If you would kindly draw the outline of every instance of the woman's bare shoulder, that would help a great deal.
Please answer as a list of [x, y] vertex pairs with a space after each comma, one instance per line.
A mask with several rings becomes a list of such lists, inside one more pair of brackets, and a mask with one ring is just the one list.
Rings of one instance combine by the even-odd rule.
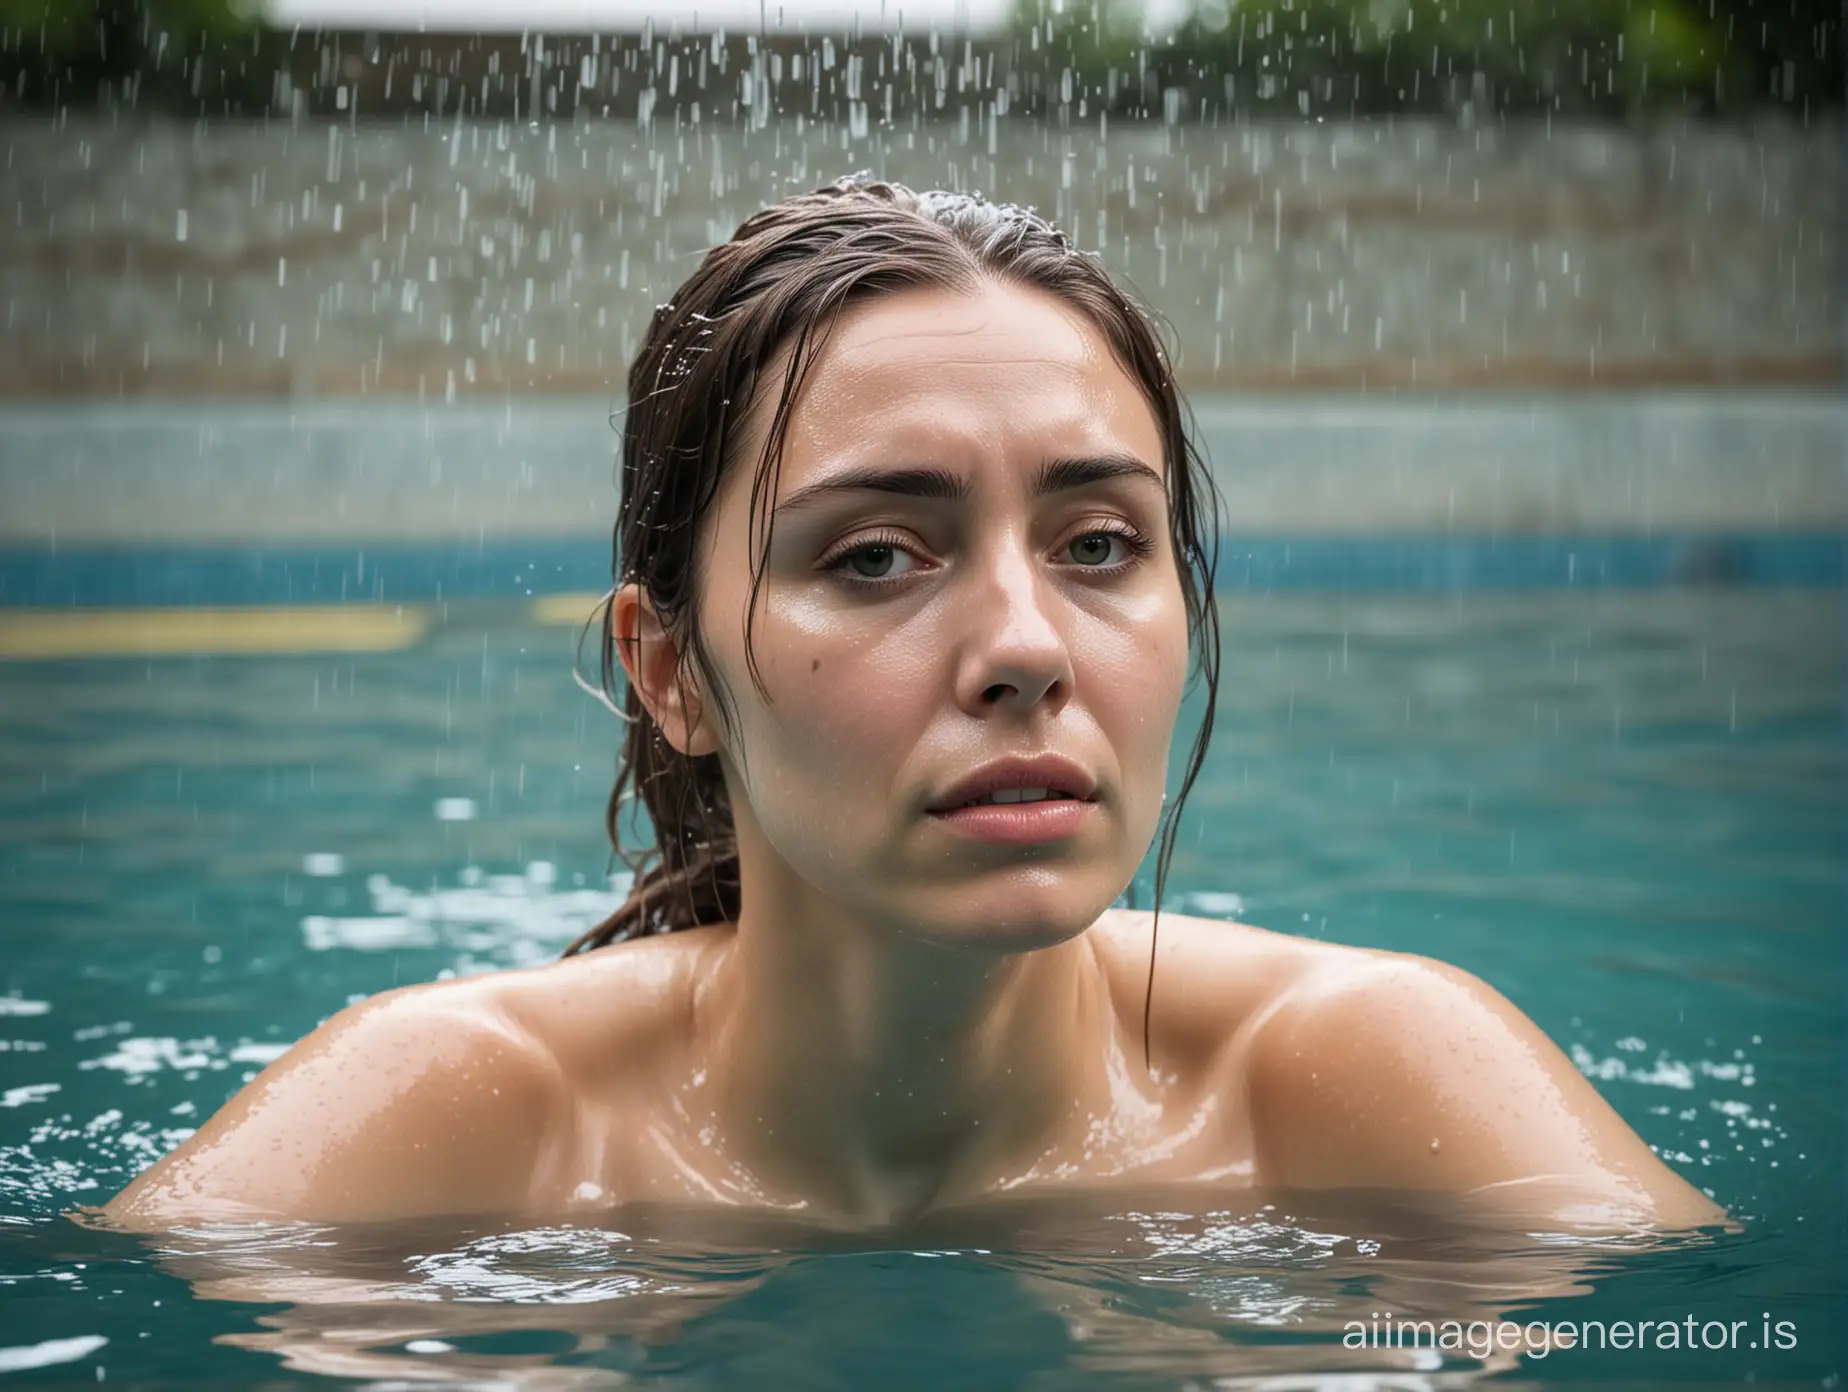
[[1598, 1226], [1689, 1226], [1724, 1220], [1723, 1211], [1665, 1166], [1562, 1051], [1524, 1012], [1487, 982], [1457, 966], [1413, 954], [1352, 949], [1345, 957], [1329, 957], [1282, 996], [1247, 1056], [1248, 1093], [1264, 1176], [1284, 1187], [1353, 1188], [1494, 1193], [1533, 1216]]
[[1091, 935], [1120, 1009], [1133, 1013], [1138, 1022], [1150, 985], [1151, 952], [1155, 963], [1151, 1017], [1155, 1030], [1187, 1054], [1216, 1053], [1253, 1028], [1299, 983], [1362, 956], [1362, 950], [1311, 940], [1239, 922], [1163, 912], [1157, 925], [1153, 911], [1112, 909], [1098, 922]]
[[522, 1209], [545, 1198], [554, 1170], [569, 1165], [580, 1103], [605, 1077], [597, 1071], [669, 1032], [676, 992], [705, 943], [649, 940], [532, 968], [434, 982], [383, 992], [338, 1012], [263, 1071], [181, 1146], [138, 1178], [104, 1210], [114, 1223], [147, 1230], [221, 1216], [338, 1221]]
[[699, 982], [708, 977], [714, 955], [731, 940], [730, 924], [714, 924], [622, 942], [541, 966], [493, 977], [499, 1008], [541, 1042], [571, 1075], [592, 1072], [681, 1044], [689, 1009]]
[[[1151, 1018], [1159, 1051], [1171, 1060], [1212, 1060], [1218, 1085], [1236, 1087], [1249, 1109], [1262, 1181], [1281, 1187], [1491, 1192], [1547, 1221], [1678, 1227], [1724, 1220], [1723, 1211], [1665, 1166], [1536, 1024], [1489, 983], [1454, 965], [1412, 954], [1323, 943], [1246, 925], [1163, 913]], [[1118, 998], [1140, 1007], [1148, 980], [1152, 915], [1117, 911], [1100, 922], [1095, 936]]]
[[543, 1045], [497, 1005], [495, 989], [468, 979], [391, 991], [352, 1005], [333, 1016], [265, 1069], [177, 1149], [145, 1172], [106, 1207], [108, 1220], [143, 1231], [216, 1218], [269, 1218], [332, 1221], [483, 1211], [518, 1201], [531, 1168], [525, 1141], [542, 1146], [560, 1109], [559, 1076]]

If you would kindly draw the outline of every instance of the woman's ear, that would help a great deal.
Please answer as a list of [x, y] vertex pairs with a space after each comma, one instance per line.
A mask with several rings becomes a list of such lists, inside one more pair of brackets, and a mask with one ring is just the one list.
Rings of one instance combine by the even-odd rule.
[[689, 669], [651, 602], [637, 583], [621, 585], [610, 600], [615, 649], [626, 675], [649, 714], [672, 747], [683, 754], [693, 757], [712, 753], [720, 746], [706, 717], [705, 706]]

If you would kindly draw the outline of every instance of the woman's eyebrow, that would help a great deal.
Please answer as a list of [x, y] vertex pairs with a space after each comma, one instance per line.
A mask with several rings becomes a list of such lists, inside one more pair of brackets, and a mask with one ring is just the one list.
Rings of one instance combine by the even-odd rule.
[[[795, 490], [775, 509], [779, 513], [800, 509], [842, 492], [868, 491], [934, 500], [965, 501], [972, 491], [968, 480], [953, 472], [934, 466], [860, 466], [846, 469]], [[1094, 456], [1068, 456], [1045, 460], [1037, 473], [1031, 490], [1034, 496], [1065, 491], [1119, 478], [1141, 479], [1165, 489], [1161, 473], [1131, 454], [1108, 453]]]

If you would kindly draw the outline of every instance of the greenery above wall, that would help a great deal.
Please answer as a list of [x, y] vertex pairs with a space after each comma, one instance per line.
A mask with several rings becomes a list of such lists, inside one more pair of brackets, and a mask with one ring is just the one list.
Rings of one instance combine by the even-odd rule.
[[[1214, 119], [1243, 113], [1341, 117], [1395, 113], [1447, 113], [1466, 121], [1522, 112], [1619, 116], [1668, 110], [1735, 115], [1773, 106], [1800, 116], [1843, 105], [1842, 0], [1191, 0], [1180, 24], [1151, 33], [1140, 0], [1017, 0], [1009, 31], [951, 45], [921, 38], [732, 35], [740, 67], [725, 61], [718, 46], [667, 25], [652, 44], [636, 36], [449, 36], [446, 47], [429, 36], [279, 31], [261, 23], [258, 0], [0, 0], [0, 106], [108, 108], [205, 116], [253, 116], [348, 110], [364, 90], [368, 115], [436, 109], [445, 114], [512, 114], [633, 111], [643, 90], [651, 107], [703, 98], [708, 115], [724, 119], [752, 103], [732, 90], [761, 53], [783, 53], [781, 77], [755, 66], [758, 100], [779, 115], [841, 120], [850, 101], [888, 89], [898, 100], [890, 115], [951, 114], [956, 107], [1006, 97], [1000, 108], [1069, 118]], [[577, 86], [580, 72], [599, 73], [591, 88]]]
[[1771, 105], [1800, 111], [1843, 104], [1843, 32], [1840, 0], [1192, 0], [1184, 21], [1167, 33], [1149, 33], [1137, 0], [1015, 0], [1014, 31], [1049, 67], [1058, 66], [1061, 97], [1115, 113], [1180, 104], [1192, 115], [1247, 112], [1341, 116], [1395, 112], [1535, 112], [1619, 114], [1666, 109], [1732, 113]]
[[290, 36], [262, 25], [256, 0], [0, 0], [0, 79], [5, 82], [4, 98], [35, 107], [115, 105], [147, 110], [204, 113], [256, 109], [270, 98]]

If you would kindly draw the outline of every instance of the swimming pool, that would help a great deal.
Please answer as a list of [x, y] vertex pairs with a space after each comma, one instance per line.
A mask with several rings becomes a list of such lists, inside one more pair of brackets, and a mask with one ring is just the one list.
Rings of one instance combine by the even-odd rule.
[[[345, 1003], [397, 983], [547, 960], [612, 900], [600, 818], [614, 763], [615, 725], [568, 677], [573, 630], [525, 599], [455, 598], [376, 652], [0, 662], [0, 1309], [0, 1369], [23, 1379], [190, 1387], [346, 1377], [387, 1385], [901, 1387], [1299, 1387], [1344, 1372], [1349, 1387], [1447, 1387], [1503, 1365], [1464, 1349], [1344, 1348], [1344, 1322], [1386, 1310], [1428, 1318], [1552, 1320], [1746, 1322], [1737, 1347], [1560, 1348], [1507, 1369], [1527, 1385], [1820, 1380], [1840, 1373], [1843, 1221], [1842, 700], [1848, 663], [1839, 590], [1817, 586], [1430, 590], [1420, 593], [1228, 592], [1220, 729], [1177, 853], [1170, 902], [1191, 911], [1450, 959], [1485, 977], [1536, 1019], [1671, 1164], [1746, 1220], [1744, 1231], [1699, 1243], [1592, 1248], [1539, 1236], [1509, 1243], [1412, 1220], [1348, 1220], [1339, 1200], [1160, 1193], [947, 1216], [917, 1231], [850, 1243], [793, 1227], [653, 1211], [613, 1212], [600, 1226], [530, 1233], [450, 1224], [135, 1240], [78, 1228], [59, 1214], [106, 1198], [289, 1043]], [[1788, 1321], [1795, 1347], [1744, 1347]]]

